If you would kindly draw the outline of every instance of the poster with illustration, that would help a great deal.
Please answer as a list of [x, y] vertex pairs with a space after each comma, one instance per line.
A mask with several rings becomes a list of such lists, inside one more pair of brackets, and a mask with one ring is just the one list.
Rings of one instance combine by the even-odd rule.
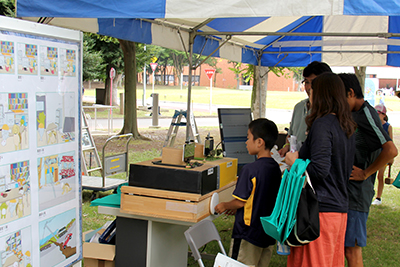
[[58, 205], [74, 198], [75, 192], [77, 190], [76, 183], [76, 160], [72, 151], [64, 153], [37, 158], [38, 179], [39, 195], [39, 210], [44, 210], [50, 207]]
[[15, 72], [15, 43], [11, 41], [4, 41], [0, 39], [0, 74], [14, 74]]
[[[82, 259], [82, 247], [81, 172], [80, 159], [82, 142], [80, 129], [82, 84], [81, 80], [82, 36], [80, 32], [58, 29], [55, 33], [54, 28], [29, 22], [0, 16], [0, 24], [3, 28], [0, 32], [0, 215], [0, 266], [31, 267], [35, 266], [58, 267], [70, 266]], [[4, 30], [4, 25], [14, 25], [12, 30]]]
[[57, 76], [58, 74], [58, 48], [56, 47], [42, 46], [40, 48], [40, 74], [46, 76]]
[[53, 93], [36, 93], [36, 115], [37, 137], [37, 146], [39, 147], [75, 141], [75, 110], [76, 104], [75, 94], [71, 92], [61, 94], [52, 92]]
[[18, 67], [17, 67], [19, 76], [20, 75], [37, 75], [38, 73], [38, 46], [34, 44], [30, 44], [18, 43], [18, 48], [17, 52], [18, 60]]
[[17, 231], [9, 233], [3, 236], [0, 236], [0, 260], [1, 262], [0, 266], [33, 267], [31, 256], [32, 258], [32, 240], [31, 238], [32, 234], [31, 227], [27, 227]]
[[80, 240], [76, 234], [80, 224], [77, 224], [75, 208], [62, 213], [42, 221], [39, 223], [40, 251], [40, 266], [44, 267], [51, 266], [55, 266], [61, 262], [76, 254], [78, 245]]
[[31, 195], [30, 170], [29, 161], [23, 161], [21, 162], [17, 162], [0, 166], [0, 210], [1, 214], [0, 219], [0, 224], [4, 224], [9, 223], [31, 214]]
[[60, 63], [61, 75], [73, 77], [76, 76], [76, 50], [68, 49], [60, 49]]
[[2, 153], [29, 149], [29, 130], [28, 123], [29, 119], [28, 108], [28, 92], [16, 93], [6, 93], [0, 92], [0, 154]]

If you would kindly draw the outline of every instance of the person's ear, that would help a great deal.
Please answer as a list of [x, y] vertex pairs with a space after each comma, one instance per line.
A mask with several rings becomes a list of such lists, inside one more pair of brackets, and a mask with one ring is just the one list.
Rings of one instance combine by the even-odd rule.
[[355, 95], [354, 91], [351, 87], [347, 93], [347, 98], [351, 98], [355, 96]]
[[255, 141], [257, 141], [257, 146], [259, 147], [264, 146], [264, 140], [261, 138], [259, 138]]

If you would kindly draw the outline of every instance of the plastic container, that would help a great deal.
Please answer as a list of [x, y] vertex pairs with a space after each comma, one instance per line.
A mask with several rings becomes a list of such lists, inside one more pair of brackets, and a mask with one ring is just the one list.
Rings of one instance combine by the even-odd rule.
[[297, 137], [292, 135], [291, 134], [289, 142], [290, 144], [290, 152], [294, 152], [297, 151]]

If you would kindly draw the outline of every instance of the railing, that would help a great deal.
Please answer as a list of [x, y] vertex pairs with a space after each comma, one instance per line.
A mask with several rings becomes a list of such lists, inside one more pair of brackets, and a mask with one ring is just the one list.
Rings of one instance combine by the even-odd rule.
[[[91, 106], [82, 106], [83, 109], [94, 109], [95, 116], [94, 117], [94, 129], [96, 132], [97, 128], [97, 109], [105, 109], [109, 110], [108, 115], [107, 125], [108, 125], [107, 129], [108, 131], [108, 135], [112, 135], [111, 134], [113, 131], [113, 109], [118, 108], [117, 106], [103, 105], [97, 104], [95, 104]], [[89, 128], [90, 126], [90, 121], [88, 124]]]

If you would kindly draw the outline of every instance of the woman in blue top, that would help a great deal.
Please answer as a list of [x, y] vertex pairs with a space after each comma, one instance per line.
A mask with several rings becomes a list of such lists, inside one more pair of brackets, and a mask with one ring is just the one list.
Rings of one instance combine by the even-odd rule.
[[299, 152], [290, 153], [286, 154], [286, 163], [292, 165], [296, 158], [308, 159], [312, 160], [306, 168], [317, 195], [319, 205], [320, 237], [306, 245], [299, 247], [292, 247], [287, 266], [294, 267], [316, 266], [321, 267], [344, 266], [344, 244], [346, 228], [348, 205], [347, 184], [352, 170], [355, 151], [355, 143], [354, 134], [357, 124], [352, 120], [350, 109], [347, 101], [345, 87], [339, 76], [333, 73], [324, 73], [313, 79], [310, 97], [311, 103], [311, 113], [305, 118], [309, 130], [307, 138]]
[[[375, 108], [378, 113], [380, 119], [382, 124], [383, 129], [387, 132], [392, 140], [393, 140], [393, 131], [392, 127], [388, 122], [388, 118], [386, 114], [387, 110], [385, 106], [382, 104], [378, 104]], [[378, 205], [382, 204], [382, 200], [381, 198], [383, 193], [384, 185], [384, 174], [386, 169], [386, 165], [380, 169], [379, 169], [377, 177], [378, 179], [378, 185], [376, 198], [372, 203], [372, 205]], [[387, 165], [392, 165], [394, 161], [394, 159], [392, 159]]]

